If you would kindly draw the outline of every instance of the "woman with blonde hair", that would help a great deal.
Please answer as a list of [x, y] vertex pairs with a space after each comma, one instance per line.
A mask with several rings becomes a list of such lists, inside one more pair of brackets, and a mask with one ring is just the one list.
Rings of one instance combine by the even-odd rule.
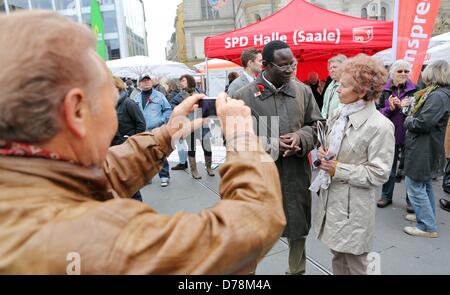
[[[123, 143], [130, 137], [134, 135], [145, 131], [146, 124], [145, 123], [145, 119], [137, 104], [132, 100], [128, 97], [127, 86], [119, 77], [113, 76], [113, 83], [119, 93], [116, 108], [118, 120], [118, 129], [112, 141], [111, 145], [119, 145]], [[138, 191], [131, 197], [136, 200], [142, 201], [141, 193]]]
[[329, 247], [333, 254], [332, 265], [334, 274], [367, 274], [367, 254], [371, 251], [374, 234], [376, 189], [388, 180], [394, 154], [394, 125], [376, 109], [375, 102], [380, 96], [386, 81], [387, 74], [382, 64], [373, 58], [366, 55], [361, 54], [344, 62], [338, 92], [341, 105], [327, 121], [329, 132], [326, 136], [326, 146], [322, 146], [319, 151], [320, 167], [321, 171], [311, 186], [311, 190], [316, 191], [321, 190], [313, 225], [319, 239]]

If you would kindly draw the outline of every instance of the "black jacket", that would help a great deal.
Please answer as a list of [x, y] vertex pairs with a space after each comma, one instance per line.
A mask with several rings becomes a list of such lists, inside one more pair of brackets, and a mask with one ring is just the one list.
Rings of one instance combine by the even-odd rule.
[[121, 91], [119, 95], [119, 100], [116, 109], [118, 117], [118, 130], [113, 140], [112, 145], [116, 145], [121, 144], [126, 141], [127, 137], [140, 133], [145, 131], [146, 126], [144, 117], [137, 104], [129, 98], [126, 91]]
[[406, 134], [405, 145], [405, 160], [404, 167], [405, 175], [418, 182], [423, 182], [428, 181], [435, 177], [443, 174], [445, 162], [444, 139], [450, 111], [450, 87], [440, 87], [430, 94], [422, 107], [414, 116], [410, 116], [405, 119]]

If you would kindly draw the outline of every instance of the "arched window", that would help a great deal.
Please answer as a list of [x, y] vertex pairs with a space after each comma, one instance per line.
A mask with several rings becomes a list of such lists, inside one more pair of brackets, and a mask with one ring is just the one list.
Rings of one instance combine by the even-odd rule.
[[362, 8], [361, 11], [361, 18], [367, 18], [368, 16], [367, 12], [367, 8]]
[[386, 19], [386, 14], [387, 10], [386, 7], [382, 6], [384, 7], [381, 7], [381, 11], [380, 20], [381, 20], [385, 21]]

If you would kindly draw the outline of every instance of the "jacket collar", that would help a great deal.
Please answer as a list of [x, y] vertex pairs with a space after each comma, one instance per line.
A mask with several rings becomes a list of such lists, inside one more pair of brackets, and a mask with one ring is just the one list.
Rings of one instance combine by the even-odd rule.
[[122, 104], [128, 96], [127, 92], [123, 90], [123, 92], [122, 90], [119, 94], [119, 99], [117, 105], [118, 106]]
[[[162, 93], [152, 88], [151, 93], [149, 97], [149, 99], [153, 102], [158, 101], [159, 98], [161, 94]], [[143, 96], [143, 92], [141, 91], [137, 97], [137, 101], [142, 102]]]
[[349, 116], [349, 121], [355, 129], [357, 129], [366, 122], [371, 115], [376, 109], [374, 101], [370, 101], [365, 108]]
[[244, 70], [242, 73], [244, 78], [249, 82], [247, 83], [250, 83], [254, 81], [256, 79], [250, 75]]
[[0, 171], [5, 172], [13, 172], [24, 176], [25, 177], [8, 178], [7, 173], [0, 173], [0, 182], [4, 182], [21, 186], [21, 183], [30, 183], [30, 178], [41, 179], [49, 181], [62, 188], [86, 196], [90, 196], [94, 199], [100, 201], [108, 200], [113, 198], [113, 192], [107, 179], [102, 169], [98, 167], [85, 167], [67, 162], [36, 158], [6, 157], [0, 155]]
[[[415, 90], [416, 88], [415, 84], [410, 80], [408, 79], [406, 82], [405, 86], [402, 92], [408, 93], [407, 92]], [[384, 90], [391, 91], [392, 91], [392, 87], [396, 87], [393, 84], [393, 79], [391, 78], [390, 77], [386, 83]]]
[[292, 80], [285, 84], [281, 87], [277, 89], [276, 89], [274, 85], [270, 83], [263, 77], [264, 73], [265, 72], [262, 72], [255, 81], [256, 81], [256, 85], [263, 85], [264, 87], [264, 91], [261, 91], [261, 96], [260, 94], [259, 99], [264, 100], [275, 94], [280, 92], [289, 97], [294, 98], [296, 97], [296, 93], [293, 82]]

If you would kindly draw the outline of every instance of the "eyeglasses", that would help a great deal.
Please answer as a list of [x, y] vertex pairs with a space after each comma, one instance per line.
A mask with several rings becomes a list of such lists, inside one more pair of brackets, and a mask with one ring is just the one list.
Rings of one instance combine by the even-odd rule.
[[295, 61], [291, 63], [292, 64], [282, 66], [278, 66], [278, 65], [272, 62], [270, 63], [275, 66], [280, 70], [283, 71], [291, 70], [289, 69], [295, 70], [296, 67], [298, 63]]
[[397, 73], [401, 74], [402, 73], [406, 73], [407, 74], [411, 71], [407, 70], [397, 70]]

